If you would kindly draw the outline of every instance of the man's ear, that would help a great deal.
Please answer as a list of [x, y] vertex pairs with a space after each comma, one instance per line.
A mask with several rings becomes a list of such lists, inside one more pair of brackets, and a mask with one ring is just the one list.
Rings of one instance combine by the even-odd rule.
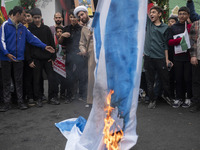
[[162, 15], [161, 11], [158, 15], [159, 15], [160, 18]]

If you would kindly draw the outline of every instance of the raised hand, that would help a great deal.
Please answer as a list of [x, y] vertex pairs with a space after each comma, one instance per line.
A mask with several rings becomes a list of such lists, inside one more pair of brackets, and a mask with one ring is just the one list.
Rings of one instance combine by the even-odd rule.
[[87, 56], [88, 55], [87, 52], [81, 52], [77, 53], [78, 55]]
[[46, 46], [45, 49], [46, 50], [50, 52], [51, 53], [55, 53], [55, 49], [54, 48], [50, 46]]
[[7, 57], [11, 60], [15, 62], [16, 62], [16, 57], [11, 54], [7, 54]]
[[63, 37], [67, 38], [71, 36], [69, 32], [65, 32], [60, 36]]

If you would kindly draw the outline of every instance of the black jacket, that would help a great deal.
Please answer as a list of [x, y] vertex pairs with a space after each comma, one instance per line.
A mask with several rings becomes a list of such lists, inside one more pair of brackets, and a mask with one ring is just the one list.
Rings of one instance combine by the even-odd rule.
[[[51, 53], [43, 49], [27, 44], [26, 47], [25, 57], [29, 65], [34, 59], [41, 60], [48, 60], [50, 59], [55, 60], [56, 58], [56, 53]], [[43, 24], [42, 23], [40, 27], [38, 27], [33, 23], [31, 24], [30, 24], [28, 28], [32, 34], [33, 34], [41, 40], [41, 41], [49, 46], [52, 46], [55, 50], [55, 45], [54, 40], [52, 36], [51, 31], [49, 27]]]
[[[176, 23], [170, 28], [169, 29], [169, 33], [168, 40], [173, 39], [173, 36], [179, 34], [184, 33], [185, 29], [185, 24], [182, 24], [178, 22]], [[186, 53], [176, 54], [174, 54], [174, 57], [173, 57], [175, 61], [190, 61], [190, 55], [188, 50]]]
[[66, 26], [63, 30], [63, 34], [64, 32], [68, 32], [70, 33], [70, 37], [68, 38], [64, 38], [62, 45], [66, 47], [66, 63], [67, 65], [72, 64], [82, 63], [86, 60], [83, 58], [84, 57], [76, 54], [80, 52], [79, 47], [79, 42], [80, 40], [82, 27], [80, 25], [76, 24], [75, 26], [70, 25]]

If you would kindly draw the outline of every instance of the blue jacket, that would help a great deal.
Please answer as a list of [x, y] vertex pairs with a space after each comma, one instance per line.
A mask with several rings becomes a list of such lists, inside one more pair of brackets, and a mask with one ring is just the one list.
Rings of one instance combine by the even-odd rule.
[[24, 56], [25, 46], [26, 42], [27, 42], [32, 45], [45, 49], [46, 45], [46, 44], [43, 43], [35, 36], [24, 26], [20, 23], [18, 26], [18, 30], [9, 18], [8, 20], [3, 23], [0, 29], [0, 39], [1, 37], [0, 46], [0, 60], [6, 61], [10, 61], [10, 59], [5, 55], [10, 54], [11, 54], [15, 56], [16, 58], [16, 60], [24, 60]]
[[200, 19], [200, 15], [196, 13], [194, 5], [194, 3], [192, 0], [191, 2], [187, 2], [187, 6], [190, 10], [190, 18], [192, 22], [196, 21]]

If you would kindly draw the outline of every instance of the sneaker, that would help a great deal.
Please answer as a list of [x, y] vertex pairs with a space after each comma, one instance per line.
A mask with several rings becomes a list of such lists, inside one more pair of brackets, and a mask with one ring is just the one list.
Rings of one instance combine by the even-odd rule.
[[65, 99], [65, 95], [63, 94], [61, 94], [60, 97], [61, 100], [64, 100]]
[[42, 98], [42, 102], [46, 103], [47, 101], [47, 99], [45, 95], [43, 95]]
[[175, 101], [174, 99], [174, 103], [172, 105], [173, 108], [177, 108], [181, 106], [180, 105], [183, 103], [180, 99], [176, 99]]
[[79, 101], [83, 101], [86, 102], [85, 98], [81, 97], [78, 98]]
[[68, 98], [66, 98], [64, 103], [67, 104], [71, 103], [72, 101], [72, 99]]
[[32, 98], [28, 100], [28, 106], [33, 107], [31, 106], [35, 106], [35, 102]]
[[50, 104], [55, 105], [59, 105], [61, 103], [56, 99], [58, 98], [52, 98], [47, 102]]
[[28, 107], [23, 103], [19, 103], [18, 106], [19, 109], [22, 110], [28, 109]]
[[191, 100], [190, 99], [186, 99], [182, 106], [183, 108], [187, 108], [191, 106]]
[[156, 106], [156, 101], [151, 101], [148, 106], [149, 109], [154, 109]]
[[42, 107], [43, 106], [42, 99], [38, 99], [36, 102], [36, 106], [38, 107]]
[[86, 104], [85, 107], [88, 108], [92, 108], [92, 104]]
[[5, 112], [9, 110], [10, 108], [11, 110], [11, 106], [10, 103], [5, 103], [1, 109], [0, 107], [0, 112]]

